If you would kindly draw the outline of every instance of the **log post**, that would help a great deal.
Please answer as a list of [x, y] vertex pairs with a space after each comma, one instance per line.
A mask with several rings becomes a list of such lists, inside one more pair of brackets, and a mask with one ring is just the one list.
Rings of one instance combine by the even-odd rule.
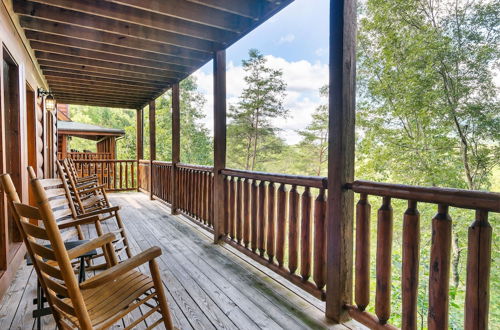
[[224, 177], [220, 171], [225, 168], [226, 164], [226, 55], [225, 50], [215, 52], [214, 60], [214, 196], [212, 204], [212, 209], [214, 213], [214, 242], [217, 243], [223, 234], [224, 206], [226, 207], [222, 202], [224, 199]]
[[488, 221], [488, 212], [481, 210], [476, 210], [476, 219], [469, 228], [468, 233], [468, 245], [467, 268], [465, 315], [465, 320], [464, 329], [488, 329], [489, 293], [490, 278], [491, 258], [492, 228]]
[[432, 220], [432, 237], [430, 261], [429, 288], [429, 301], [428, 324], [428, 328], [432, 330], [437, 329], [448, 329], [449, 305], [449, 291], [451, 252], [452, 226], [452, 220], [448, 213], [448, 205], [439, 204], [438, 207], [438, 212]]
[[172, 85], [172, 161], [171, 182], [170, 186], [172, 199], [171, 200], [171, 212], [173, 215], [178, 214], [179, 190], [176, 185], [177, 181], [177, 167], [180, 160], [180, 95], [179, 83], [177, 83]]
[[150, 156], [149, 181], [150, 195], [150, 199], [153, 199], [153, 190], [152, 186], [154, 181], [153, 180], [153, 162], [156, 158], [156, 127], [155, 104], [155, 100], [151, 100], [149, 103], [149, 124]]
[[353, 244], [353, 193], [346, 188], [346, 184], [352, 182], [354, 178], [355, 79], [355, 64], [356, 0], [330, 0], [330, 27], [329, 118], [328, 175], [328, 192], [327, 235], [327, 281], [326, 304], [326, 316], [336, 322], [342, 322], [350, 319], [344, 305], [351, 304], [352, 296]]
[[137, 109], [136, 114], [136, 147], [137, 169], [137, 186], [138, 192], [140, 189], [140, 179], [141, 181], [139, 166], [139, 161], [144, 158], [143, 145], [143, 109], [141, 108], [142, 109]]

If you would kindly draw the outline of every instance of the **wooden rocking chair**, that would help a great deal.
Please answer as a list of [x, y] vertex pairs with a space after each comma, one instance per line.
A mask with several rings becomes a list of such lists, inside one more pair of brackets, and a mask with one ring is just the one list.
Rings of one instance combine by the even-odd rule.
[[[119, 213], [119, 207], [112, 206], [102, 185], [95, 185], [91, 187], [80, 188], [76, 183], [74, 175], [65, 161], [64, 165], [57, 161], [57, 169], [72, 202], [75, 207], [75, 211], [79, 215], [99, 214], [104, 220], [104, 216], [107, 219], [113, 218], [116, 220], [117, 228], [114, 233], [121, 237], [114, 244], [116, 253], [120, 256], [124, 251], [129, 259], [132, 255], [126, 233], [126, 231]], [[102, 229], [99, 229], [98, 233], [102, 233]]]
[[[153, 247], [119, 264], [111, 243], [114, 239], [114, 234], [108, 233], [70, 250], [65, 249], [64, 243], [44, 189], [38, 179], [32, 179], [30, 183], [36, 200], [37, 207], [32, 207], [15, 201], [12, 203], [18, 216], [14, 217], [25, 242], [29, 254], [33, 261], [40, 282], [45, 292], [58, 328], [63, 329], [106, 329], [140, 306], [150, 308], [148, 311], [125, 328], [130, 330], [156, 312], [160, 313], [161, 318], [152, 323], [147, 329], [151, 329], [163, 322], [167, 329], [174, 329], [158, 267], [155, 258], [161, 255], [161, 248]], [[97, 248], [106, 249], [111, 257], [112, 267], [79, 284], [72, 269], [71, 260], [80, 255]], [[5, 174], [0, 177], [6, 190], [15, 190], [9, 175]], [[135, 269], [149, 262], [151, 277]], [[27, 219], [34, 219], [43, 221], [43, 227], [32, 224]], [[49, 241], [51, 247], [41, 244], [42, 240]]]

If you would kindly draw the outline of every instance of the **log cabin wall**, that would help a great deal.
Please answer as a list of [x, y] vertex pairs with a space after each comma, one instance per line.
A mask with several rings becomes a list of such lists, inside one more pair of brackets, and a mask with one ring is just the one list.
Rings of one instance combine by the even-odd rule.
[[[15, 179], [16, 187], [24, 203], [29, 201], [26, 169], [28, 165], [28, 114], [32, 115], [36, 122], [31, 122], [30, 127], [35, 130], [29, 137], [34, 145], [33, 154], [36, 158], [30, 161], [36, 165], [37, 174], [42, 174], [45, 168], [44, 148], [47, 144], [43, 128], [46, 114], [43, 108], [43, 101], [36, 96], [36, 90], [40, 87], [46, 89], [46, 84], [41, 75], [34, 59], [33, 54], [28, 51], [27, 40], [25, 40], [18, 22], [13, 13], [11, 0], [2, 0], [0, 4], [0, 57], [3, 61], [0, 70], [0, 173], [11, 172]], [[5, 195], [2, 190], [0, 197], [0, 297], [2, 296], [12, 279], [25, 254], [25, 248], [20, 241], [8, 212]], [[29, 113], [30, 109], [36, 113]], [[26, 92], [29, 85], [30, 91]]]

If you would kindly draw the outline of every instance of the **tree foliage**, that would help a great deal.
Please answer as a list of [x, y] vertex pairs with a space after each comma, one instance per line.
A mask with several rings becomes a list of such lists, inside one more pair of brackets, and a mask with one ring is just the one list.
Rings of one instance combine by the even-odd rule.
[[231, 120], [228, 126], [228, 163], [232, 166], [253, 170], [258, 168], [262, 169], [266, 163], [275, 159], [279, 154], [284, 143], [278, 134], [279, 129], [272, 124], [272, 119], [283, 118], [288, 114], [288, 110], [284, 107], [283, 102], [285, 95], [286, 87], [281, 70], [268, 67], [266, 58], [256, 49], [249, 49], [249, 59], [243, 61], [243, 67], [246, 73], [244, 80], [246, 84], [238, 103], [230, 106], [228, 116]]

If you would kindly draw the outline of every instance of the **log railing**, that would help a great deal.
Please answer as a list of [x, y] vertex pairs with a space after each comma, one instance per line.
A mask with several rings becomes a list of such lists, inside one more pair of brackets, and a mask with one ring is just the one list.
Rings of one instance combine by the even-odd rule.
[[266, 266], [318, 298], [325, 300], [326, 264], [326, 243], [325, 226], [326, 204], [326, 182], [325, 178], [275, 174], [226, 169], [221, 171], [225, 178], [225, 200], [220, 202], [225, 203], [224, 232], [224, 240], [255, 260]]
[[[112, 153], [104, 152], [65, 152], [65, 157], [68, 158], [75, 160], [111, 160], [115, 157]], [[63, 153], [58, 152], [58, 159], [62, 159], [64, 158]]]
[[[348, 187], [359, 194], [356, 212], [355, 267], [354, 305], [347, 307], [352, 317], [372, 328], [395, 328], [388, 324], [391, 317], [392, 258], [393, 232], [394, 219], [392, 205], [394, 199], [407, 200], [407, 209], [402, 217], [402, 262], [401, 277], [402, 329], [416, 329], [418, 323], [417, 314], [418, 280], [428, 280], [428, 309], [427, 328], [432, 329], [448, 329], [449, 290], [452, 238], [452, 218], [450, 214], [450, 207], [474, 210], [475, 216], [468, 232], [468, 245], [465, 305], [465, 329], [487, 329], [489, 294], [489, 278], [491, 258], [491, 239], [492, 229], [488, 221], [488, 212], [500, 212], [500, 194], [484, 192], [437, 188], [431, 188], [356, 181]], [[419, 203], [433, 204], [436, 208], [436, 214], [431, 221], [432, 238], [430, 252], [429, 279], [419, 279], [419, 258], [422, 249], [420, 239], [421, 228], [418, 207]], [[375, 267], [376, 286], [370, 289], [370, 222], [371, 206], [369, 202], [369, 196], [381, 197], [381, 204], [377, 212]], [[370, 291], [375, 291], [374, 309], [376, 314], [367, 313], [366, 309], [370, 303]]]
[[152, 161], [152, 170], [154, 179], [152, 183], [152, 194], [158, 198], [170, 204], [172, 203], [172, 191], [171, 187], [172, 169], [172, 162], [156, 161]]
[[212, 206], [213, 200], [213, 168], [208, 166], [182, 164], [178, 163], [176, 167], [177, 174], [176, 185], [178, 189], [177, 196], [178, 199], [177, 204], [180, 211], [213, 230], [213, 210]]
[[82, 176], [96, 175], [99, 179], [99, 183], [105, 185], [106, 190], [111, 191], [122, 191], [137, 190], [137, 160], [75, 160], [75, 165], [79, 175]]
[[[487, 329], [492, 229], [488, 219], [489, 212], [500, 213], [500, 194], [495, 193], [439, 188], [432, 188], [356, 181], [346, 187], [359, 195], [356, 208], [354, 285], [353, 304], [345, 306], [352, 318], [374, 329], [396, 329], [390, 324], [393, 313], [401, 314], [401, 326], [405, 329], [417, 329], [417, 298], [428, 300], [427, 327], [431, 329], [444, 329], [448, 327], [449, 289], [451, 260], [452, 220], [450, 209], [459, 208], [475, 211], [475, 217], [468, 231], [465, 307], [465, 329]], [[224, 178], [224, 200], [213, 201], [213, 167], [177, 164], [175, 186], [171, 186], [172, 163], [154, 161], [153, 166], [153, 195], [170, 203], [175, 197], [179, 210], [207, 228], [213, 229], [213, 202], [224, 203], [224, 211], [222, 240], [290, 281], [319, 299], [326, 300], [326, 232], [327, 178], [264, 173], [227, 169], [220, 171]], [[402, 239], [401, 292], [392, 294], [394, 268], [393, 236]], [[422, 229], [432, 233], [428, 279], [420, 276], [420, 257], [423, 248], [420, 241]], [[437, 212], [428, 229], [421, 228], [419, 208], [424, 209], [421, 204], [426, 204], [425, 209], [434, 206]], [[406, 212], [400, 215], [403, 231], [401, 236], [393, 231], [394, 221], [400, 221], [393, 214], [393, 206], [406, 203]], [[148, 191], [149, 161], [139, 161], [140, 188]], [[370, 222], [371, 209], [370, 201], [380, 200], [376, 227]], [[418, 281], [427, 281], [428, 297], [419, 297]], [[374, 252], [370, 245], [371, 233], [375, 230], [376, 247]], [[401, 305], [401, 310], [390, 310], [395, 303]], [[371, 268], [371, 253], [374, 257], [375, 269]], [[370, 287], [373, 277], [375, 285]]]

